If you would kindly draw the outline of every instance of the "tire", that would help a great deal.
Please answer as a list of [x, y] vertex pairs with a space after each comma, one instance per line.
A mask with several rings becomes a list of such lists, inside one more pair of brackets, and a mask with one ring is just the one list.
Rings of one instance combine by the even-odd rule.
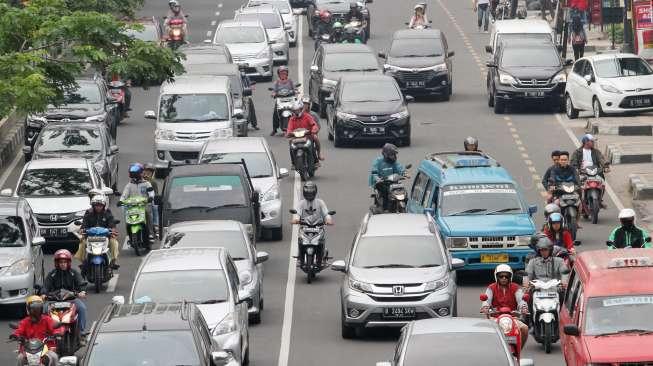
[[326, 112], [326, 107], [325, 103], [324, 98], [323, 96], [318, 96], [319, 103], [318, 104], [318, 111], [319, 115], [321, 118], [325, 118], [327, 117]]
[[134, 234], [130, 234], [129, 241], [130, 239], [130, 244], [133, 248], [135, 252], [136, 256], [140, 256], [141, 254], [140, 248], [140, 244], [136, 235]]
[[504, 102], [499, 100], [495, 97], [494, 98], [493, 109], [495, 114], [503, 114], [505, 109]]
[[598, 198], [591, 195], [589, 205], [590, 211], [592, 224], [597, 224], [600, 210], [600, 206]]
[[441, 100], [444, 101], [449, 101], [450, 99], [451, 94], [450, 94], [448, 90], [446, 93], [441, 96]]
[[305, 264], [307, 267], [307, 283], [311, 284], [313, 279], [315, 275], [313, 267], [314, 255], [307, 255]]
[[328, 131], [328, 139], [329, 141], [333, 141], [334, 140], [334, 136], [330, 129]]
[[261, 312], [259, 309], [259, 312], [251, 315], [249, 317], [249, 323], [252, 324], [260, 324], [261, 322]]
[[343, 142], [341, 140], [338, 136], [337, 126], [335, 121], [334, 120], [333, 134], [334, 138], [333, 139], [334, 147], [341, 147], [343, 146]]
[[93, 269], [94, 273], [94, 287], [95, 293], [99, 293], [101, 292], [103, 276], [103, 269], [101, 264], [97, 264], [99, 265], [95, 265]]
[[253, 101], [252, 102], [250, 98], [250, 122], [249, 120], [250, 125], [259, 127], [258, 126], [258, 122], [255, 109], [255, 105]]
[[282, 240], [283, 238], [283, 228], [281, 225], [281, 227], [269, 229], [270, 235], [271, 240], [278, 241]]
[[356, 336], [356, 328], [351, 326], [348, 326], [345, 321], [345, 316], [341, 312], [341, 335], [343, 339], [354, 339]]
[[606, 116], [605, 115], [600, 104], [600, 102], [596, 96], [593, 100], [592, 105], [593, 113], [595, 118], [598, 118]]
[[248, 345], [246, 350], [242, 358], [242, 365], [248, 365], [250, 361], [249, 352], [249, 335], [248, 338]]
[[572, 240], [576, 240], [577, 232], [577, 227], [576, 216], [574, 212], [574, 215], [567, 215], [568, 217], [568, 227], [572, 236]]
[[400, 141], [400, 145], [406, 146], [406, 147], [411, 145], [411, 137], [409, 136], [407, 137], [406, 137], [401, 140]]
[[553, 323], [545, 323], [544, 326], [543, 343], [544, 349], [547, 354], [551, 353], [551, 348], [553, 337]]
[[406, 203], [404, 202], [397, 202], [397, 213], [406, 213]]
[[567, 94], [565, 98], [565, 110], [566, 114], [569, 119], [574, 119], [578, 118], [579, 111], [573, 106], [573, 103], [569, 94]]
[[453, 307], [452, 312], [452, 317], [457, 317], [458, 315], [457, 302], [457, 298], [455, 298]]

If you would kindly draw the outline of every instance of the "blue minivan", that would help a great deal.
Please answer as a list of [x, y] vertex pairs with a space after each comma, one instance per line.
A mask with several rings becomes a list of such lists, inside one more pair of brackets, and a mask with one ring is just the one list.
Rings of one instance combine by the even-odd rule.
[[463, 259], [465, 263], [464, 270], [475, 270], [492, 269], [499, 264], [507, 264], [516, 269], [524, 268], [526, 256], [533, 251], [529, 248], [530, 238], [537, 231], [532, 216], [537, 210], [537, 206], [527, 206], [516, 183], [510, 175], [495, 159], [481, 152], [442, 152], [429, 155], [420, 163], [412, 185], [408, 205], [408, 211], [413, 213], [430, 212], [434, 217], [444, 240], [453, 257]]

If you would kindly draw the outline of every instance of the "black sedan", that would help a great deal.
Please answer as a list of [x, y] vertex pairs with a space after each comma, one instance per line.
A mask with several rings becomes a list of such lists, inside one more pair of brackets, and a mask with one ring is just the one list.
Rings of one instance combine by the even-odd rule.
[[411, 137], [410, 114], [405, 102], [413, 99], [410, 95], [404, 98], [396, 81], [391, 76], [369, 74], [345, 75], [340, 78], [333, 94], [325, 99], [327, 105], [327, 118], [329, 139], [334, 141], [334, 145], [338, 147], [348, 142], [359, 141], [391, 141], [406, 146], [410, 145]]

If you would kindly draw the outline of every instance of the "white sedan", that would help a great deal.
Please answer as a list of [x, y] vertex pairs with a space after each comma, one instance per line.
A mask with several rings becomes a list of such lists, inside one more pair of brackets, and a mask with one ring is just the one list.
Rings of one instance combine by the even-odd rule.
[[619, 53], [620, 54], [602, 54], [581, 58], [574, 63], [572, 72], [568, 75], [565, 94], [566, 115], [571, 119], [577, 118], [580, 110], [592, 111], [595, 118], [610, 114], [620, 114], [653, 110], [653, 69], [644, 59], [636, 55]]
[[297, 40], [297, 18], [293, 13], [292, 8], [288, 0], [249, 0], [246, 6], [251, 8], [260, 4], [269, 4], [274, 6], [279, 12], [282, 17], [284, 24], [285, 29], [286, 29], [291, 47], [295, 47]]

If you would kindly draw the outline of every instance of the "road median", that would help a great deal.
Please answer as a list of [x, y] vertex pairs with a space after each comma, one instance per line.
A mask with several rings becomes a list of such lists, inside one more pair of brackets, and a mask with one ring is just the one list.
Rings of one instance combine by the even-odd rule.
[[0, 171], [5, 170], [13, 160], [18, 152], [19, 153], [23, 143], [24, 131], [24, 123], [22, 123], [22, 118], [18, 113], [13, 112], [6, 117], [0, 120]]

